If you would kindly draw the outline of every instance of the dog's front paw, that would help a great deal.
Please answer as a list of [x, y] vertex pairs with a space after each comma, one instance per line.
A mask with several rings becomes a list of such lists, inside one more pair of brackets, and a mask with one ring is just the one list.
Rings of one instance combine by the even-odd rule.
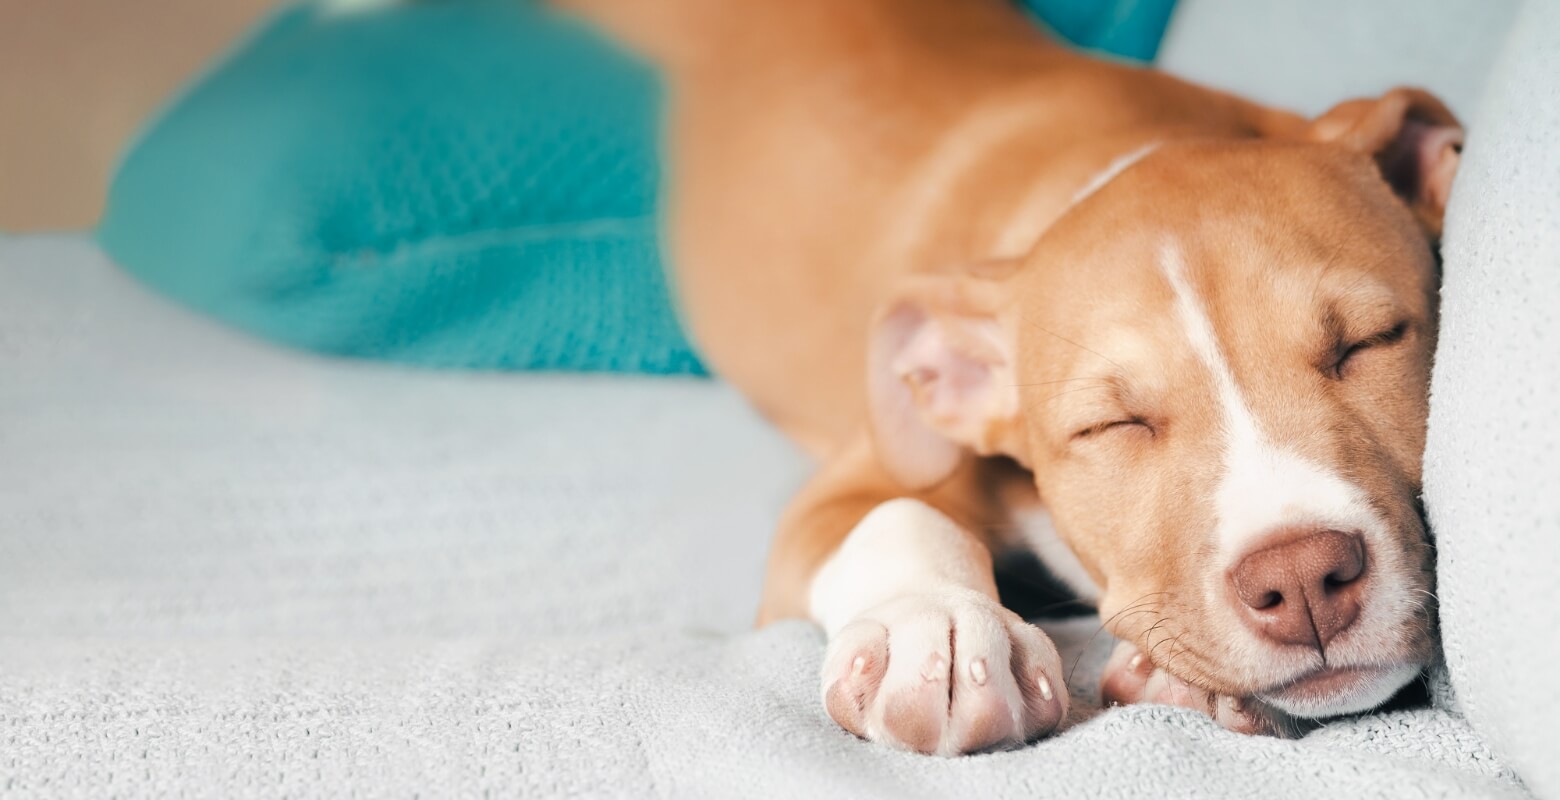
[[1157, 667], [1133, 644], [1123, 641], [1116, 648], [1108, 661], [1101, 680], [1102, 700], [1108, 705], [1152, 703], [1178, 706], [1198, 710], [1208, 714], [1221, 726], [1235, 732], [1257, 735], [1286, 736], [1291, 732], [1289, 720], [1281, 713], [1254, 700], [1216, 694], [1190, 684]]
[[1024, 743], [1054, 730], [1066, 714], [1067, 700], [1056, 649], [1045, 634], [987, 596], [971, 590], [957, 589], [901, 597], [866, 611], [831, 638], [821, 678], [827, 712], [839, 725], [863, 738], [914, 751], [948, 756]]

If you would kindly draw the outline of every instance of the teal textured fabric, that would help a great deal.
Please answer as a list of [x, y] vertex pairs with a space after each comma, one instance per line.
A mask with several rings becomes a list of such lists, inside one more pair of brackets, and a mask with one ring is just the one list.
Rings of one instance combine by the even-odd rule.
[[177, 101], [127, 155], [114, 181], [98, 237], [108, 252], [137, 277], [183, 302], [266, 338], [321, 351], [433, 365], [493, 368], [559, 368], [687, 373], [703, 369], [676, 324], [658, 263], [653, 216], [657, 191], [654, 80], [575, 25], [523, 2], [412, 3], [384, 12], [332, 17], [301, 7], [286, 12]]
[[1154, 59], [1177, 0], [1020, 0], [1030, 14], [1062, 37], [1080, 47], [1137, 61], [1149, 62]]
[[[138, 279], [189, 306], [267, 339], [328, 353], [445, 367], [600, 370], [702, 375], [705, 369], [679, 327], [657, 244], [657, 113], [659, 97], [655, 76], [576, 23], [529, 1], [450, 0], [398, 5], [370, 13], [328, 14], [306, 5], [285, 10], [171, 104], [123, 157], [97, 234], [106, 251]], [[1078, 44], [1141, 59], [1152, 56], [1174, 0], [1027, 0], [1028, 8]]]

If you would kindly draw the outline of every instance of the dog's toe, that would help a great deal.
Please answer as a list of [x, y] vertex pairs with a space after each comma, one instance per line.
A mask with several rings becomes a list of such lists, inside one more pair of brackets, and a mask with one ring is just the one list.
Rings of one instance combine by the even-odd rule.
[[925, 754], [953, 755], [1021, 743], [1053, 730], [1065, 714], [1065, 694], [1059, 678], [1060, 662], [1053, 645], [1044, 634], [982, 594], [956, 591], [900, 598], [869, 612], [834, 635], [823, 674], [825, 708], [837, 724], [861, 737]]
[[1224, 728], [1236, 732], [1257, 735], [1283, 735], [1286, 725], [1280, 713], [1252, 699], [1216, 694], [1191, 684], [1155, 666], [1133, 643], [1121, 642], [1108, 661], [1101, 679], [1101, 699], [1107, 705], [1124, 705], [1142, 703], [1170, 705], [1197, 710], [1208, 714]]

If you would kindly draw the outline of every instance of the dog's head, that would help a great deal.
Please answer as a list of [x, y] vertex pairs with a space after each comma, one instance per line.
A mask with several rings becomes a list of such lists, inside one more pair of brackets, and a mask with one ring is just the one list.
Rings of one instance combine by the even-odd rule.
[[1462, 139], [1443, 105], [1421, 92], [1398, 89], [1378, 100], [1349, 102], [1287, 137], [1167, 142], [1145, 150], [1066, 212], [1021, 260], [917, 277], [884, 311], [873, 337], [870, 387], [878, 448], [886, 464], [909, 485], [934, 484], [971, 454], [1008, 455], [1030, 468], [1058, 531], [1100, 589], [1100, 611], [1112, 633], [1137, 643], [1156, 663], [1184, 680], [1224, 694], [1259, 697], [1295, 715], [1325, 716], [1379, 705], [1420, 671], [1432, 652], [1432, 556], [1417, 500], [1436, 324], [1437, 264], [1433, 250]]

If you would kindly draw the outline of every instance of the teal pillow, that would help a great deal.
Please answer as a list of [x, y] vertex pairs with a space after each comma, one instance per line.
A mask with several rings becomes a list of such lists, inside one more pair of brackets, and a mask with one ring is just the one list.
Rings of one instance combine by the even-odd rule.
[[[654, 76], [575, 23], [529, 1], [448, 0], [401, 4], [370, 13], [331, 15], [304, 4], [281, 13], [168, 107], [125, 155], [111, 187], [98, 239], [129, 273], [179, 301], [267, 339], [322, 352], [445, 367], [600, 370], [703, 374], [704, 368], [677, 323], [656, 240], [658, 90]], [[1078, 43], [1137, 58], [1152, 58], [1174, 0], [1027, 0], [1029, 8]]]
[[1177, 0], [1018, 0], [1031, 16], [1068, 41], [1082, 48], [1141, 62], [1153, 62]]

